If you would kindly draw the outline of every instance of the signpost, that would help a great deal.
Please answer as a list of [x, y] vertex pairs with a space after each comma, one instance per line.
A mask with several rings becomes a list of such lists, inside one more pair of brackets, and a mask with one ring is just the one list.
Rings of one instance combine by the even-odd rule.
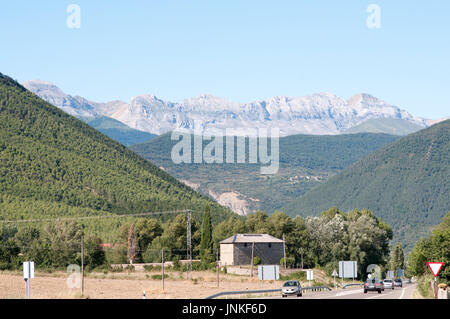
[[336, 269], [334, 269], [332, 275], [334, 279], [334, 286], [337, 291], [336, 280], [336, 276], [338, 275]]
[[437, 299], [437, 276], [442, 267], [444, 263], [442, 262], [427, 262], [427, 264], [434, 276], [435, 280], [434, 287], [435, 295], [435, 299]]
[[307, 273], [307, 279], [309, 282], [309, 286], [311, 286], [311, 280], [313, 280], [313, 270], [308, 270], [306, 271]]
[[34, 262], [32, 261], [27, 261], [23, 263], [23, 277], [26, 283], [26, 298], [29, 299], [30, 299], [30, 279], [33, 278], [34, 278]]

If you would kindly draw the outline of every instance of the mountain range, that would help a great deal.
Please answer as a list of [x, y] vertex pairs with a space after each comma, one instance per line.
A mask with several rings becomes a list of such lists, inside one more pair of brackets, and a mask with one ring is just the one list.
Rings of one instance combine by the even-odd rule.
[[370, 119], [395, 119], [402, 120], [423, 128], [428, 126], [428, 120], [414, 116], [406, 111], [368, 94], [357, 94], [346, 100], [331, 93], [320, 93], [309, 96], [296, 97], [278, 96], [265, 100], [247, 103], [239, 103], [206, 94], [176, 102], [165, 101], [151, 94], [144, 94], [133, 97], [129, 103], [121, 101], [100, 102], [92, 102], [82, 97], [68, 95], [52, 83], [38, 80], [24, 82], [22, 85], [48, 102], [77, 117], [91, 117], [106, 116], [117, 120], [134, 129], [158, 135], [181, 128], [188, 129], [206, 129], [213, 128], [217, 129], [236, 128], [279, 128], [281, 136], [299, 134], [339, 134]]

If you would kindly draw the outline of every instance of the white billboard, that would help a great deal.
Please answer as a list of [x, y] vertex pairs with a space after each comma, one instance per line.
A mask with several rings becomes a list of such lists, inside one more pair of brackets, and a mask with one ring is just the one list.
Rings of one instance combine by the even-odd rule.
[[278, 280], [279, 278], [279, 266], [277, 265], [262, 265], [258, 266], [258, 279], [261, 280]]
[[339, 277], [342, 278], [356, 278], [357, 276], [357, 262], [355, 261], [339, 261]]

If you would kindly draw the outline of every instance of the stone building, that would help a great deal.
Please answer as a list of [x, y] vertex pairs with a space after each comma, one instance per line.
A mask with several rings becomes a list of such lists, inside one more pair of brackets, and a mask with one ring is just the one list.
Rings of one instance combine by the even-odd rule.
[[279, 265], [281, 260], [284, 256], [284, 241], [267, 234], [237, 234], [225, 239], [220, 242], [220, 265], [251, 265], [252, 250], [254, 257], [260, 257], [262, 265]]

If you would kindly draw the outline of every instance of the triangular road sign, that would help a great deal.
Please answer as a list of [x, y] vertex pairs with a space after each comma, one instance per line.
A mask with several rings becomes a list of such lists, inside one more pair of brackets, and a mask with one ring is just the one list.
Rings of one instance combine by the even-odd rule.
[[427, 262], [427, 264], [434, 276], [434, 277], [438, 277], [437, 276], [444, 263], [442, 262]]

